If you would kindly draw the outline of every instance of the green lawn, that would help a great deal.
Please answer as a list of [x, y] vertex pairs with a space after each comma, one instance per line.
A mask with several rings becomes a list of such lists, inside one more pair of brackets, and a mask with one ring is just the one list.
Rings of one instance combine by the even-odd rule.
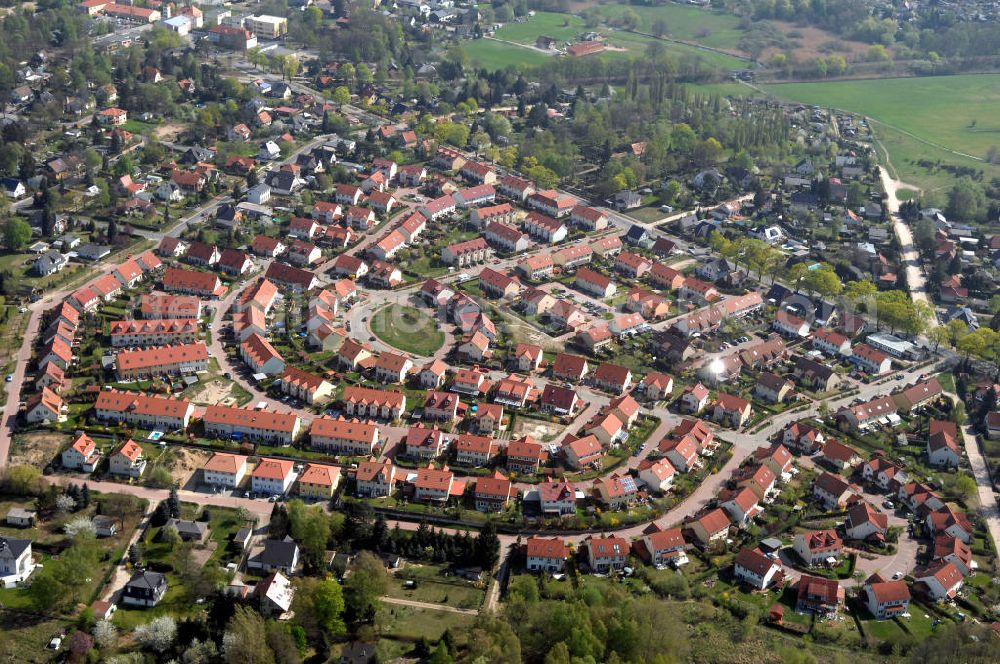
[[489, 39], [478, 39], [463, 45], [465, 51], [473, 64], [489, 69], [502, 69], [509, 66], [520, 67], [536, 66], [545, 62], [549, 57], [540, 52], [527, 47], [520, 47]]
[[446, 629], [463, 631], [469, 628], [475, 620], [474, 616], [443, 611], [415, 608], [385, 603], [382, 610], [387, 616], [384, 629], [384, 636], [416, 640], [425, 637], [431, 641], [436, 641]]
[[788, 84], [764, 86], [768, 92], [782, 98], [824, 107], [834, 107], [867, 115], [875, 121], [874, 129], [890, 154], [891, 161], [903, 179], [911, 178], [920, 186], [934, 186], [940, 181], [952, 178], [949, 174], [926, 170], [913, 163], [922, 158], [933, 162], [939, 159], [952, 164], [986, 170], [986, 176], [991, 177], [1000, 171], [979, 161], [992, 146], [1000, 146], [1000, 121], [995, 111], [1000, 98], [1000, 74], [988, 74]]
[[665, 36], [675, 39], [703, 44], [710, 47], [734, 51], [738, 50], [736, 46], [744, 31], [738, 27], [739, 18], [729, 13], [717, 13], [710, 10], [673, 4], [665, 4], [657, 7], [643, 7], [632, 5], [613, 5], [600, 7], [601, 14], [608, 18], [620, 16], [627, 6], [632, 9], [640, 16], [640, 21], [636, 29], [641, 32], [651, 33], [654, 22], [662, 19], [668, 28]]
[[[485, 595], [484, 590], [456, 577], [444, 577], [441, 573], [443, 568], [435, 565], [409, 565], [404, 569], [397, 573], [395, 578], [390, 581], [388, 596], [467, 609], [478, 608], [482, 603]], [[412, 580], [416, 582], [416, 587], [411, 589], [404, 588], [405, 580]]]
[[384, 342], [403, 351], [424, 356], [431, 355], [444, 344], [444, 335], [431, 317], [415, 308], [393, 304], [382, 308], [371, 317], [371, 331]]
[[580, 34], [586, 31], [583, 20], [579, 16], [550, 12], [536, 12], [535, 16], [528, 18], [522, 23], [510, 22], [496, 32], [496, 38], [501, 40], [533, 45], [538, 37], [543, 35], [562, 41], [575, 41]]

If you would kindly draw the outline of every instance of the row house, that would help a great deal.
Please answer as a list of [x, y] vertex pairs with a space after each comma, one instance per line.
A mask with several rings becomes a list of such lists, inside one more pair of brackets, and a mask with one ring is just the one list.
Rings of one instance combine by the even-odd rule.
[[373, 454], [374, 450], [380, 439], [380, 433], [378, 428], [375, 424], [339, 418], [332, 418], [324, 416], [313, 420], [309, 432], [311, 448], [337, 454], [345, 454], [355, 456], [369, 456]]
[[298, 416], [292, 413], [282, 413], [230, 406], [208, 405], [203, 418], [206, 436], [217, 438], [289, 445], [294, 442], [300, 432], [301, 422]]
[[865, 430], [875, 422], [882, 421], [887, 423], [897, 416], [897, 407], [891, 396], [880, 396], [863, 403], [844, 407], [838, 410], [837, 415], [838, 422], [856, 431]]
[[621, 252], [616, 259], [614, 267], [615, 271], [623, 275], [628, 278], [639, 279], [649, 272], [652, 267], [652, 262], [640, 255], [630, 252]]
[[456, 210], [456, 204], [454, 198], [450, 195], [444, 195], [426, 202], [418, 210], [421, 214], [429, 220], [433, 221], [452, 213]]
[[487, 185], [491, 185], [497, 182], [497, 174], [495, 169], [490, 165], [468, 159], [459, 169], [460, 175], [467, 180], [477, 183]]
[[134, 380], [166, 375], [192, 374], [207, 371], [208, 367], [208, 350], [204, 343], [200, 341], [193, 343], [137, 350], [127, 350], [119, 352], [115, 360], [116, 374], [119, 380]]
[[380, 460], [372, 460], [360, 462], [355, 474], [357, 496], [372, 498], [390, 496], [396, 483], [398, 470], [388, 458]]
[[[546, 280], [553, 274], [554, 268], [554, 263], [552, 255], [547, 254], [537, 254], [524, 258], [517, 263], [516, 269], [522, 276], [530, 281], [538, 282]], [[538, 315], [545, 312], [539, 312]]]
[[534, 184], [529, 180], [512, 175], [507, 175], [500, 179], [497, 185], [498, 191], [507, 197], [524, 204], [528, 197], [534, 194], [536, 190]]
[[210, 486], [234, 489], [238, 488], [246, 475], [248, 467], [248, 457], [244, 456], [220, 452], [215, 452], [202, 468], [202, 482]]
[[111, 389], [99, 392], [94, 405], [95, 418], [103, 422], [119, 423], [124, 422], [136, 428], [152, 430], [173, 431], [186, 429], [194, 412], [194, 406], [188, 400], [133, 392], [120, 391]]
[[402, 235], [407, 243], [414, 243], [418, 238], [426, 229], [426, 218], [418, 212], [414, 212], [407, 217], [397, 228], [398, 232]]
[[457, 206], [463, 208], [467, 208], [494, 202], [496, 194], [494, 187], [489, 184], [483, 184], [458, 190], [452, 196]]
[[556, 244], [564, 240], [568, 234], [568, 230], [565, 224], [558, 220], [544, 215], [537, 212], [531, 212], [524, 219], [522, 223], [526, 232], [533, 238], [540, 242], [550, 244]]
[[516, 223], [519, 215], [516, 209], [509, 203], [500, 204], [473, 209], [470, 213], [469, 224], [480, 230], [495, 222], [496, 223], [508, 225]]
[[187, 344], [196, 341], [198, 336], [198, 322], [194, 319], [173, 318], [156, 320], [135, 320], [111, 321], [110, 332], [112, 347], [142, 347], [156, 345]]
[[441, 259], [445, 264], [460, 267], [464, 267], [487, 260], [493, 253], [485, 238], [478, 237], [473, 239], [450, 245], [441, 249]]
[[281, 374], [280, 383], [280, 388], [282, 392], [308, 404], [319, 404], [330, 400], [334, 393], [334, 386], [320, 376], [302, 370], [292, 366], [287, 366]]
[[489, 465], [496, 457], [500, 451], [499, 442], [488, 436], [482, 436], [466, 434], [461, 434], [455, 440], [453, 446], [456, 452], [456, 464], [480, 467]]
[[586, 267], [582, 267], [577, 270], [574, 282], [574, 286], [584, 292], [601, 299], [613, 296], [616, 290], [616, 285], [610, 278]]
[[872, 347], [862, 342], [853, 348], [852, 353], [848, 359], [853, 364], [862, 370], [876, 375], [885, 373], [891, 370], [892, 362], [890, 357], [885, 353]]
[[399, 419], [405, 410], [406, 404], [406, 396], [401, 392], [380, 390], [354, 386], [347, 386], [344, 390], [341, 400], [348, 415], [352, 417], [362, 417], [379, 418], [387, 420]]
[[593, 250], [589, 245], [583, 244], [577, 244], [561, 248], [552, 257], [553, 263], [561, 267], [565, 270], [573, 269], [588, 264], [592, 261], [593, 254]]
[[591, 207], [580, 205], [576, 205], [571, 209], [570, 216], [570, 223], [580, 228], [585, 231], [598, 231], [606, 229], [609, 223], [607, 214]]
[[812, 348], [834, 357], [850, 357], [852, 348], [850, 339], [846, 336], [838, 332], [824, 328], [819, 328], [813, 332], [811, 343]]
[[528, 235], [514, 227], [498, 221], [491, 221], [485, 227], [483, 234], [483, 238], [500, 251], [511, 253], [521, 253], [527, 250], [530, 245], [530, 240]]
[[473, 492], [474, 504], [477, 511], [489, 513], [502, 511], [506, 509], [514, 492], [512, 483], [497, 469], [489, 476], [478, 478], [475, 482], [475, 486]]
[[516, 296], [520, 291], [520, 283], [507, 275], [486, 266], [479, 274], [479, 281], [480, 289], [489, 297], [505, 299], [510, 299]]
[[[426, 420], [432, 420], [450, 422], [458, 418], [458, 410], [461, 403], [458, 394], [451, 392], [445, 392], [433, 390], [428, 390], [427, 396], [424, 402], [422, 417]], [[439, 384], [434, 387], [440, 386]]]
[[286, 287], [297, 293], [307, 292], [317, 287], [318, 283], [315, 274], [311, 271], [276, 262], [272, 262], [267, 269], [265, 277], [276, 285]]
[[530, 475], [536, 473], [541, 465], [548, 457], [548, 453], [542, 445], [530, 437], [526, 437], [512, 441], [507, 445], [505, 466], [509, 472]]
[[286, 362], [279, 352], [263, 337], [255, 333], [249, 335], [246, 340], [241, 343], [239, 349], [240, 357], [252, 370], [256, 374], [265, 374], [269, 375], [282, 374], [286, 368]]
[[216, 274], [173, 267], [167, 267], [162, 280], [162, 287], [169, 292], [178, 292], [212, 298], [219, 298], [227, 291]]
[[563, 195], [555, 190], [547, 190], [530, 194], [526, 199], [526, 206], [556, 219], [569, 215], [577, 205], [577, 201], [571, 197]]

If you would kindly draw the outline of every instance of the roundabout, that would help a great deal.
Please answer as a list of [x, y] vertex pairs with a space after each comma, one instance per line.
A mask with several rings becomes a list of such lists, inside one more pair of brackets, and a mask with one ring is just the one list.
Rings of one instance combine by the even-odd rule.
[[398, 304], [389, 304], [376, 311], [371, 317], [369, 324], [371, 333], [385, 344], [413, 355], [427, 357], [432, 355], [444, 345], [445, 335], [432, 317], [414, 307]]

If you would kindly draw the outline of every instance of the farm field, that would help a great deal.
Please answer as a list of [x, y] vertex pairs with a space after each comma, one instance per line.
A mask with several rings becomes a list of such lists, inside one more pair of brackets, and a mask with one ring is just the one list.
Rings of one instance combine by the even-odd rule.
[[403, 351], [424, 356], [430, 355], [444, 344], [444, 335], [429, 316], [412, 307], [406, 307], [398, 305], [391, 305], [381, 309], [372, 316], [371, 323], [372, 332], [384, 342]]

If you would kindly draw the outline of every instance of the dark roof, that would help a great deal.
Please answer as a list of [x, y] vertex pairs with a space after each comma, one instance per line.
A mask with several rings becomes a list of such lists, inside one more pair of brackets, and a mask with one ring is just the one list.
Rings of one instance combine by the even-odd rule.
[[9, 557], [16, 560], [25, 550], [31, 546], [32, 541], [24, 539], [8, 538], [0, 536], [0, 558], [5, 558]]
[[265, 541], [263, 545], [263, 549], [258, 558], [261, 564], [277, 567], [289, 567], [293, 564], [298, 547], [294, 540], [287, 536], [282, 540], [278, 540], [270, 539]]
[[147, 589], [154, 590], [166, 583], [164, 575], [156, 572], [146, 571], [141, 571], [134, 574], [126, 584], [126, 588], [141, 589]]

